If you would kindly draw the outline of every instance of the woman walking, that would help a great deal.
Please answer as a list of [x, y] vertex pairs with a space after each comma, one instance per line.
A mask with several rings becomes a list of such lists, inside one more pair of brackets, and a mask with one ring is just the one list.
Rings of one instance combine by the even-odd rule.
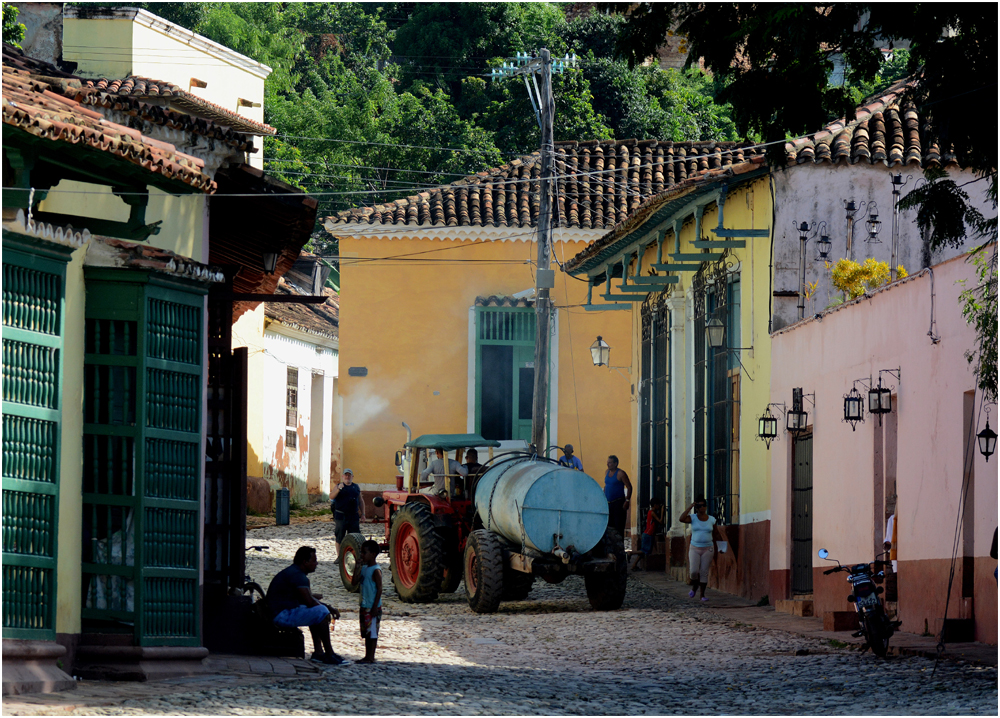
[[[691, 589], [689, 593], [689, 598], [694, 598], [699, 588], [701, 601], [707, 601], [705, 594], [710, 568], [715, 551], [714, 537], [723, 542], [725, 538], [716, 524], [716, 518], [707, 513], [707, 503], [704, 498], [698, 497], [679, 517], [679, 522], [691, 524], [691, 541], [689, 551], [689, 569]], [[691, 515], [692, 508], [696, 514]]]

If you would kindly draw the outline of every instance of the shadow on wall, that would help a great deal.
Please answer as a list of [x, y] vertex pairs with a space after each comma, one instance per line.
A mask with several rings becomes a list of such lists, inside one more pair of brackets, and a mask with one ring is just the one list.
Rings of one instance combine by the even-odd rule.
[[[274, 507], [274, 489], [262, 476], [247, 475], [247, 510], [262, 514], [268, 514], [272, 512]], [[262, 468], [262, 463], [253, 448], [248, 443], [247, 450], [247, 467]]]
[[309, 504], [308, 487], [308, 470], [307, 461], [303, 461], [303, 456], [307, 456], [308, 444], [308, 437], [301, 423], [297, 429], [297, 445], [295, 449], [285, 450], [285, 437], [280, 435], [271, 461], [262, 462], [263, 478], [273, 489], [282, 488], [289, 489], [290, 503], [304, 506]]

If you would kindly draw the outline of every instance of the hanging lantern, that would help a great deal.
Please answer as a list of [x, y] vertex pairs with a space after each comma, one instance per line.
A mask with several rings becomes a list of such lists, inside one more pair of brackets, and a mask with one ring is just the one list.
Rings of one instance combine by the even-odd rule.
[[596, 341], [591, 345], [590, 349], [592, 356], [594, 366], [609, 366], [610, 346], [603, 340], [601, 336], [598, 336]]
[[278, 260], [279, 254], [274, 252], [263, 252], [263, 268], [265, 273], [269, 275], [274, 273]]
[[819, 240], [816, 242], [818, 253], [817, 261], [828, 261], [832, 245], [829, 235], [821, 235]]
[[977, 434], [979, 449], [988, 462], [989, 457], [995, 452], [997, 433], [990, 428], [988, 417], [987, 424], [985, 429]]
[[856, 424], [864, 421], [864, 401], [855, 386], [844, 398], [844, 421], [850, 423], [852, 427], [852, 431], [856, 430]]
[[712, 349], [718, 349], [723, 347], [724, 339], [724, 333], [725, 329], [724, 324], [716, 317], [714, 317], [706, 323], [705, 330], [709, 345]]
[[777, 438], [778, 432], [778, 423], [777, 418], [772, 415], [770, 409], [769, 405], [763, 414], [758, 420], [758, 438], [764, 441], [768, 450], [771, 442]]
[[868, 233], [867, 241], [870, 243], [881, 243], [878, 237], [881, 225], [881, 222], [878, 218], [878, 212], [877, 205], [873, 202], [870, 206], [870, 212], [869, 219], [865, 222]]
[[808, 413], [804, 410], [792, 408], [786, 413], [786, 427], [789, 432], [796, 436], [805, 431], [808, 425]]

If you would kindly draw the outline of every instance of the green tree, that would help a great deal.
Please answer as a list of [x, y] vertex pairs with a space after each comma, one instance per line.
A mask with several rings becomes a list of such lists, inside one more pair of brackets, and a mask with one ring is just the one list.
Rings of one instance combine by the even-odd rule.
[[17, 21], [20, 9], [8, 3], [2, 3], [2, 36], [3, 42], [14, 45], [16, 47], [20, 48], [20, 42], [24, 39], [25, 33], [25, 26]]
[[[970, 122], [965, 107], [996, 107], [997, 27], [994, 5], [960, 3], [837, 3], [820, 6], [808, 4], [694, 3], [641, 3], [635, 5], [607, 3], [628, 16], [616, 41], [619, 54], [635, 66], [651, 55], [671, 29], [686, 35], [691, 49], [689, 60], [701, 58], [713, 75], [727, 83], [715, 100], [732, 103], [734, 120], [741, 135], [756, 131], [764, 140], [776, 142], [767, 151], [774, 162], [785, 162], [784, 137], [815, 132], [833, 117], [853, 117], [856, 97], [851, 87], [875, 86], [886, 70], [881, 49], [906, 40], [910, 46], [905, 69], [917, 79], [903, 101], [913, 102], [941, 145], [953, 152], [959, 165], [987, 179], [996, 212], [997, 134], [983, 131], [980, 123]], [[980, 219], [953, 180], [930, 173], [928, 185], [911, 194], [908, 206], [919, 206], [918, 221], [934, 227], [933, 246], [964, 243], [970, 223], [979, 237], [996, 242], [996, 218]], [[966, 299], [967, 316], [978, 330], [977, 376], [986, 394], [996, 397], [996, 263], [995, 259], [977, 265], [983, 273], [978, 298]], [[848, 65], [847, 85], [833, 86], [828, 80], [838, 55]]]

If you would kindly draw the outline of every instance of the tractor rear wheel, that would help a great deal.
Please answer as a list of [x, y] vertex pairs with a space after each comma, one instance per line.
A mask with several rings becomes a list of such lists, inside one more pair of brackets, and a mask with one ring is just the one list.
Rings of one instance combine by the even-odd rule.
[[406, 603], [422, 603], [434, 601], [438, 596], [443, 579], [445, 551], [442, 538], [435, 528], [429, 506], [421, 503], [408, 503], [398, 510], [392, 524], [389, 541], [390, 563], [393, 583], [399, 599]]
[[366, 539], [362, 533], [350, 533], [345, 536], [340, 546], [340, 554], [338, 558], [338, 570], [343, 586], [348, 592], [355, 593], [360, 592], [360, 584], [352, 587], [352, 577], [356, 566], [360, 561], [361, 545]]
[[601, 542], [590, 554], [602, 558], [611, 554], [615, 560], [615, 565], [608, 571], [589, 573], [585, 575], [585, 586], [589, 602], [594, 609], [606, 611], [620, 608], [624, 602], [627, 586], [627, 559], [621, 535], [614, 528], [608, 528]]
[[477, 613], [493, 613], [498, 609], [503, 593], [503, 553], [499, 539], [492, 533], [486, 530], [476, 530], [471, 533], [467, 541], [464, 557], [464, 577], [467, 597], [470, 608]]
[[526, 599], [532, 589], [534, 580], [534, 575], [508, 568], [504, 573], [503, 586], [504, 586], [502, 600], [507, 601], [517, 601]]

